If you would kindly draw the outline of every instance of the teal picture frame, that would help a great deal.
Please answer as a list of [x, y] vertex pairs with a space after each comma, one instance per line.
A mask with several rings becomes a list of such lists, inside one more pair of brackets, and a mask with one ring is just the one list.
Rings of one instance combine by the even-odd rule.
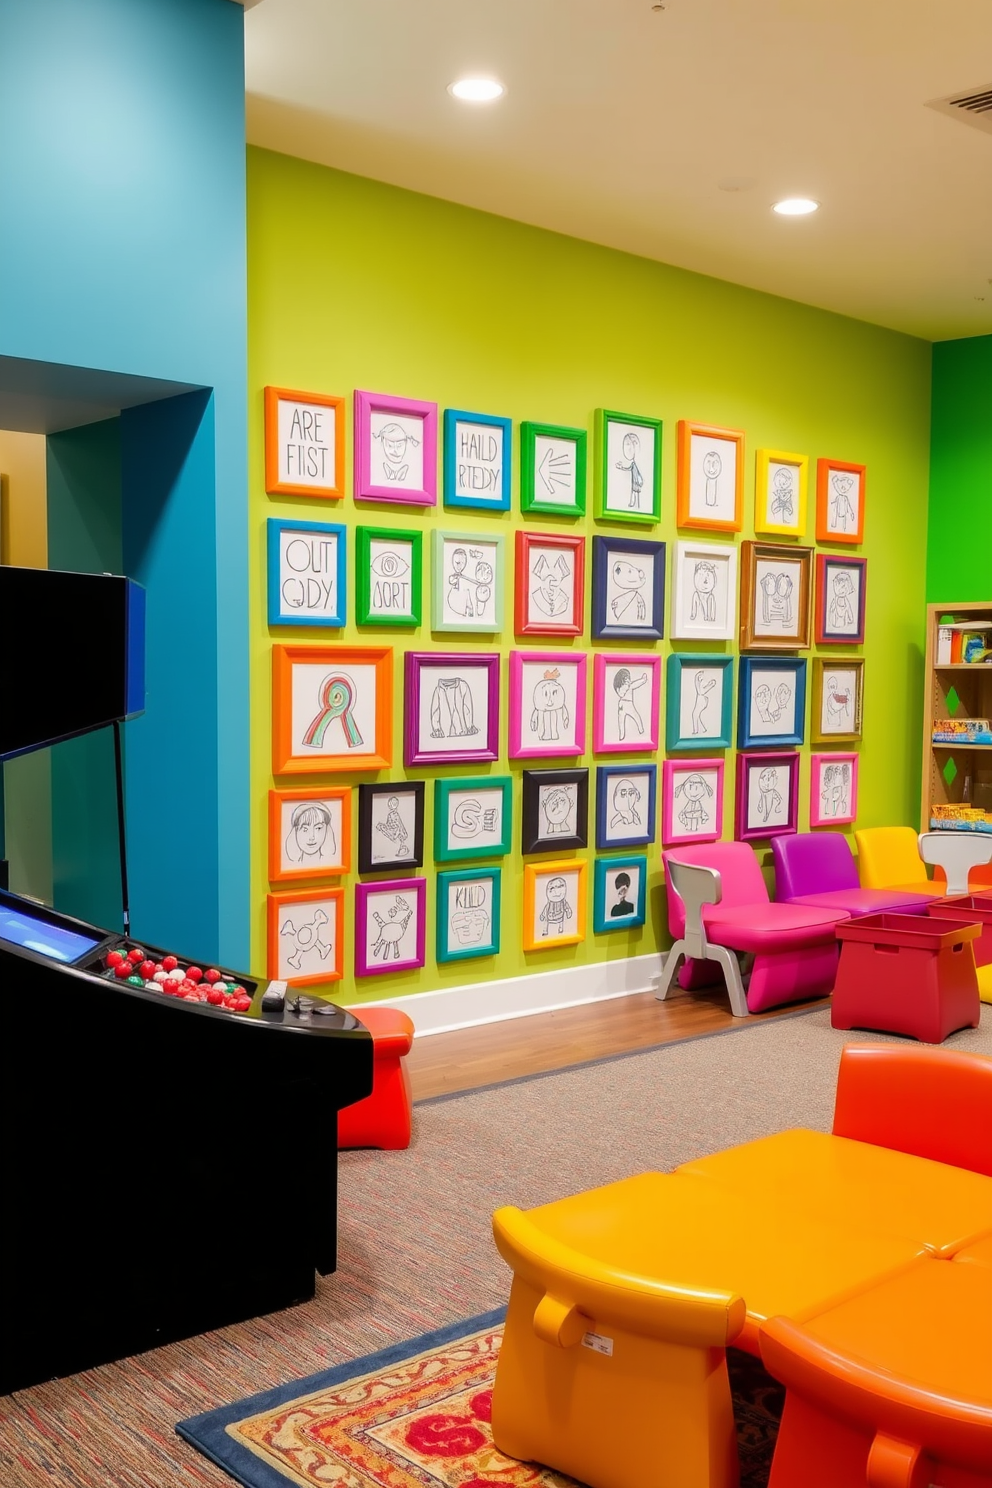
[[594, 418], [594, 515], [599, 520], [655, 526], [661, 519], [662, 420], [597, 408]]
[[[439, 862], [462, 862], [481, 858], [506, 856], [511, 850], [513, 780], [511, 776], [491, 775], [473, 778], [437, 777], [434, 783], [434, 859]], [[498, 812], [495, 822], [487, 813]]]
[[436, 891], [436, 959], [440, 964], [498, 955], [500, 947], [501, 891], [501, 866], [483, 866], [475, 868], [442, 871], [437, 874]]
[[494, 634], [502, 631], [504, 623], [504, 597], [506, 585], [506, 540], [501, 533], [484, 531], [471, 533], [435, 529], [432, 533], [431, 629], [440, 632]]
[[[520, 424], [520, 502], [521, 512], [568, 517], [584, 516], [586, 511], [587, 451], [587, 431], [579, 428], [525, 421]], [[566, 446], [572, 446], [573, 452], [570, 456]]]
[[[702, 752], [731, 748], [733, 728], [734, 656], [711, 653], [673, 653], [668, 657], [666, 683], [666, 752]], [[719, 687], [719, 701], [712, 696]]]
[[[403, 529], [358, 525], [355, 530], [356, 623], [363, 626], [416, 628], [422, 624], [422, 532]], [[391, 553], [397, 561], [393, 564], [385, 561]], [[373, 551], [374, 544], [380, 551]]]
[[[607, 933], [643, 926], [646, 920], [648, 861], [646, 855], [629, 855], [607, 858], [596, 858], [594, 865], [593, 917], [595, 933]], [[616, 875], [623, 874], [631, 881], [628, 887], [633, 887], [632, 874], [636, 869], [637, 875], [635, 896], [630, 901], [632, 907], [630, 913], [617, 913], [618, 905], [625, 897], [615, 885]]]

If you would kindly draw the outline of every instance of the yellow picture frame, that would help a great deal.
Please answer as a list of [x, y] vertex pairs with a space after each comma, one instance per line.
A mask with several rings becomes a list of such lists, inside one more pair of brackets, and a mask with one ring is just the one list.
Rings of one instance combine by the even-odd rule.
[[[756, 533], [801, 539], [805, 537], [808, 517], [808, 488], [809, 456], [772, 449], [757, 449], [756, 454], [754, 508], [754, 524]], [[797, 472], [797, 478], [790, 485], [777, 474], [784, 468], [791, 468]], [[783, 521], [790, 507], [793, 511], [793, 521]], [[780, 486], [775, 489], [776, 479]]]
[[[586, 859], [572, 859], [524, 865], [522, 945], [525, 951], [540, 951], [578, 944], [586, 939], [588, 882]], [[555, 879], [564, 879], [566, 887], [563, 896], [549, 892]]]

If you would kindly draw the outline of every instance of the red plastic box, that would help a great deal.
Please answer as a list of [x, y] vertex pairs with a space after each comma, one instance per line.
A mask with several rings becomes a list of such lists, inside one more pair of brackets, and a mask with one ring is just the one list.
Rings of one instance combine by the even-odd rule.
[[992, 894], [970, 894], [937, 900], [927, 906], [927, 914], [968, 922], [978, 921], [982, 932], [974, 944], [975, 965], [980, 967], [992, 963]]
[[981, 924], [961, 918], [935, 921], [935, 917], [885, 913], [843, 921], [835, 927], [841, 951], [832, 1004], [831, 1025], [840, 1029], [859, 1028], [907, 1035], [935, 1045], [959, 1028], [979, 1025], [980, 1007], [973, 944], [982, 932]]

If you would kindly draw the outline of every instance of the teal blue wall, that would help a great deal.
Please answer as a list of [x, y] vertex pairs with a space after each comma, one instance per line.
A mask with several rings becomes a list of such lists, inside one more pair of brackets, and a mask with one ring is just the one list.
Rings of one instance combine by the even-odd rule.
[[[149, 587], [148, 712], [125, 730], [135, 933], [195, 955], [245, 966], [248, 953], [248, 778], [244, 120], [243, 11], [229, 0], [0, 0], [0, 356], [170, 380], [205, 392], [122, 414], [122, 549], [125, 568]], [[78, 511], [66, 531], [90, 531], [93, 512]]]
[[992, 335], [938, 343], [933, 348], [930, 503], [929, 508], [927, 598], [932, 603], [992, 600]]

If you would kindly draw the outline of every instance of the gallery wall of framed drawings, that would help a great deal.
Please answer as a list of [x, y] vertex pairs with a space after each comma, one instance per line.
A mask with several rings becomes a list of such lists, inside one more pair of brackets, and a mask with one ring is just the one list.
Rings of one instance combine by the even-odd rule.
[[[351, 1002], [648, 955], [668, 944], [660, 857], [663, 846], [739, 836], [764, 852], [775, 831], [840, 829], [901, 818], [912, 780], [901, 764], [881, 768], [889, 724], [915, 714], [893, 684], [892, 614], [907, 633], [915, 600], [898, 589], [898, 551], [915, 538], [896, 519], [896, 486], [907, 477], [910, 430], [888, 403], [880, 381], [894, 349], [889, 334], [805, 309], [808, 337], [786, 337], [791, 369], [785, 376], [761, 310], [784, 303], [316, 167], [251, 151], [252, 197], [273, 209], [277, 186], [307, 181], [316, 217], [289, 210], [307, 248], [293, 257], [276, 233], [255, 234], [251, 515], [257, 623], [253, 625], [254, 878], [260, 963], [314, 990]], [[310, 313], [290, 319], [280, 298], [292, 261], [295, 291], [308, 287]], [[588, 304], [558, 291], [555, 267], [586, 277]], [[318, 233], [345, 204], [361, 242]], [[420, 271], [400, 275], [384, 239]], [[318, 292], [324, 272], [335, 289], [326, 305]], [[885, 780], [867, 812], [865, 786]]]

